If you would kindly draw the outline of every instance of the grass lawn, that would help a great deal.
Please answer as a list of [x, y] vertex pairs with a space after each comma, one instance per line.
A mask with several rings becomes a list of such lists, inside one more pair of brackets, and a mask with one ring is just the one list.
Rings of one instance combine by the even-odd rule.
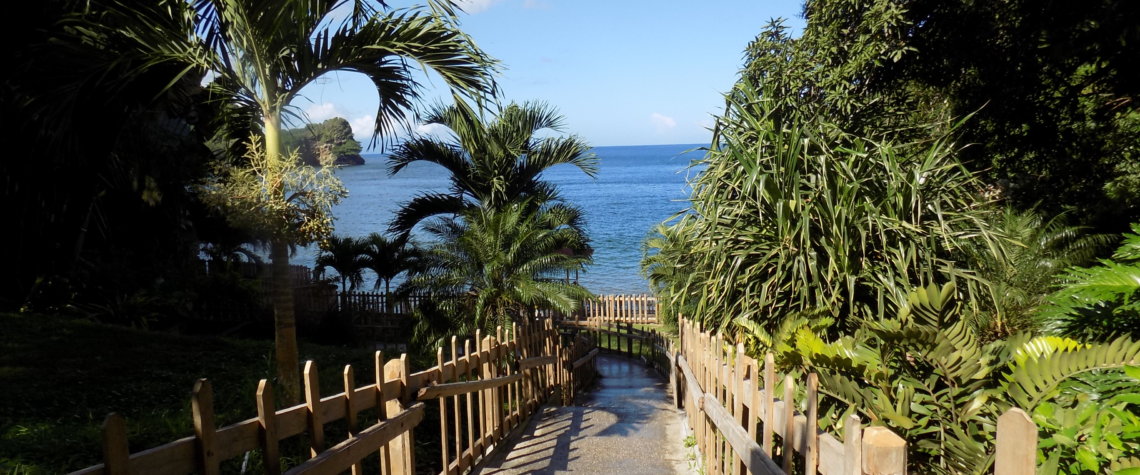
[[[254, 396], [259, 379], [272, 377], [272, 342], [185, 336], [148, 332], [46, 315], [0, 314], [0, 473], [57, 473], [75, 470], [100, 462], [100, 427], [106, 414], [117, 411], [126, 417], [132, 453], [193, 434], [189, 412], [191, 388], [197, 379], [208, 376], [214, 387], [218, 427], [256, 416]], [[372, 352], [356, 349], [301, 344], [301, 359], [318, 361], [324, 395], [342, 391], [341, 372], [345, 364], [354, 364], [358, 384], [370, 382], [373, 371]]]

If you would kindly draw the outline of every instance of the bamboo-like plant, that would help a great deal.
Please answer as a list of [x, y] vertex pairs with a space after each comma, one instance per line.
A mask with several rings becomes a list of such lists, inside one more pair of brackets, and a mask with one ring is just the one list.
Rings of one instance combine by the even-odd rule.
[[897, 144], [852, 136], [821, 118], [803, 114], [775, 114], [775, 101], [767, 87], [740, 83], [728, 96], [725, 114], [717, 119], [713, 142], [700, 162], [705, 167], [693, 183], [690, 215], [679, 219], [664, 237], [660, 248], [675, 261], [671, 266], [685, 269], [685, 274], [660, 285], [670, 297], [690, 303], [694, 318], [709, 326], [728, 330], [739, 317], [755, 322], [768, 333], [776, 329], [785, 315], [823, 313], [836, 321], [840, 332], [850, 332], [861, 319], [882, 315], [903, 302], [911, 286], [933, 279], [959, 281], [969, 303], [984, 298], [980, 283], [953, 261], [952, 253], [971, 240], [990, 247], [1002, 244], [988, 229], [977, 195], [978, 183], [955, 159], [955, 146], [948, 135], [921, 142]]

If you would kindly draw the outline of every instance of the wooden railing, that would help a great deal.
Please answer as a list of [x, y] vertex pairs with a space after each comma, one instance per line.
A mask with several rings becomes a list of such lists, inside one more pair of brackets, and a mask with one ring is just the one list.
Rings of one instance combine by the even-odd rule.
[[571, 315], [552, 315], [556, 320], [583, 321], [606, 323], [616, 323], [657, 324], [657, 304], [655, 296], [644, 295], [600, 295], [593, 299], [583, 302], [581, 310]]
[[[103, 463], [75, 472], [85, 474], [170, 473], [219, 473], [222, 462], [258, 449], [265, 473], [281, 473], [280, 450], [282, 440], [304, 434], [309, 446], [308, 458], [285, 474], [360, 472], [363, 459], [377, 453], [381, 474], [415, 474], [413, 428], [425, 418], [425, 401], [436, 399], [440, 407], [442, 474], [461, 473], [491, 453], [514, 428], [520, 427], [547, 397], [573, 378], [568, 368], [586, 371], [591, 367], [564, 358], [559, 335], [550, 321], [520, 325], [505, 335], [500, 327], [494, 336], [476, 333], [474, 341], [464, 341], [461, 353], [457, 338], [451, 340], [449, 360], [443, 347], [437, 350], [437, 366], [412, 374], [406, 355], [384, 362], [383, 354], [377, 351], [374, 383], [356, 387], [352, 366], [344, 367], [344, 391], [324, 398], [319, 394], [317, 366], [309, 361], [304, 369], [305, 403], [277, 410], [270, 382], [262, 380], [255, 395], [259, 416], [216, 429], [211, 384], [204, 379], [195, 384], [191, 403], [195, 435], [133, 454], [128, 451], [125, 422], [119, 414], [108, 415], [103, 426]], [[330, 435], [344, 440], [327, 447], [326, 426], [342, 420], [345, 434]], [[362, 419], [376, 421], [362, 429]]]
[[[807, 375], [806, 394], [806, 414], [797, 413], [793, 400], [797, 384], [789, 374], [783, 378], [782, 398], [777, 400], [776, 370], [771, 353], [766, 356], [763, 365], [745, 354], [742, 347], [727, 348], [720, 336], [701, 332], [690, 322], [682, 320], [680, 326], [681, 352], [676, 356], [678, 392], [704, 461], [706, 473], [754, 473], [779, 474], [791, 472], [796, 452], [800, 455], [804, 473], [843, 474], [887, 474], [906, 473], [906, 442], [884, 427], [863, 428], [857, 414], [845, 419], [843, 441], [818, 430], [818, 380], [814, 374]], [[781, 465], [776, 464], [773, 458], [777, 434], [781, 439], [779, 450]]]

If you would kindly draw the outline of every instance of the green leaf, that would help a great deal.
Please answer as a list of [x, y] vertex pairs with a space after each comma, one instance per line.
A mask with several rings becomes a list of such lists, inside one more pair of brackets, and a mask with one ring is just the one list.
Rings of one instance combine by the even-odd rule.
[[1099, 469], [1099, 461], [1094, 453], [1082, 447], [1078, 449], [1075, 455], [1076, 458], [1087, 471], [1097, 472]]

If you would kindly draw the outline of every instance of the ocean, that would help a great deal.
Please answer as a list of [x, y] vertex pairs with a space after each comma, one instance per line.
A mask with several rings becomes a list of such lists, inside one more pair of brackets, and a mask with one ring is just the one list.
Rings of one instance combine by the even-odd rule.
[[[594, 248], [593, 263], [579, 277], [579, 282], [596, 294], [635, 294], [648, 292], [648, 285], [639, 272], [643, 241], [654, 226], [686, 208], [689, 190], [686, 179], [693, 173], [688, 168], [691, 161], [700, 158], [699, 145], [599, 146], [593, 150], [599, 159], [599, 173], [593, 180], [574, 167], [563, 165], [548, 170], [543, 177], [557, 185], [565, 200], [582, 208], [586, 219], [586, 228]], [[401, 205], [422, 192], [448, 192], [448, 175], [440, 166], [426, 163], [415, 163], [394, 176], [388, 176], [386, 160], [382, 154], [364, 154], [366, 165], [341, 168], [336, 173], [349, 191], [349, 196], [333, 209], [336, 235], [360, 237], [373, 232], [383, 232]], [[300, 248], [291, 262], [312, 267], [317, 251], [314, 247]], [[366, 271], [364, 289], [370, 289], [374, 278]]]

